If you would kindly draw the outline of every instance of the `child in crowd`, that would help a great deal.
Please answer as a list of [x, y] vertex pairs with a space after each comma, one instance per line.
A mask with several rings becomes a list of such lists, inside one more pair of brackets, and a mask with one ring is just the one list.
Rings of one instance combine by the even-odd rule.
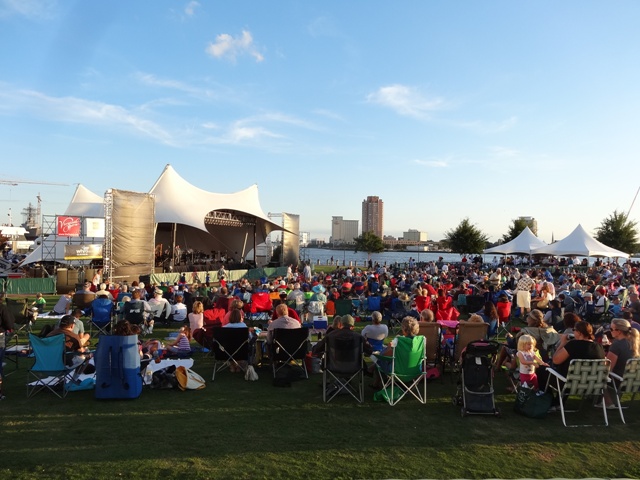
[[518, 340], [517, 349], [518, 347], [517, 358], [519, 365], [520, 382], [523, 386], [525, 383], [531, 388], [538, 389], [539, 387], [536, 372], [537, 366], [548, 366], [548, 364], [542, 361], [536, 349], [536, 341], [533, 336], [526, 334], [521, 336]]
[[32, 307], [36, 307], [39, 313], [42, 313], [46, 305], [46, 301], [44, 298], [42, 293], [38, 293], [37, 292], [35, 301], [31, 304]]
[[179, 331], [175, 341], [171, 344], [167, 345], [166, 349], [170, 353], [179, 354], [183, 354], [190, 353], [191, 349], [190, 343], [191, 339], [191, 330], [189, 326], [185, 325], [179, 329]]

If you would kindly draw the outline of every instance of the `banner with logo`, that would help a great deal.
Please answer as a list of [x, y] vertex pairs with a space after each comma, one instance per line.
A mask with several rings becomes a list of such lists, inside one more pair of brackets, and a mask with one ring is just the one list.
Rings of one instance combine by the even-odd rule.
[[77, 245], [64, 245], [64, 260], [84, 260], [103, 259], [103, 244], [86, 244], [88, 245], [79, 244]]
[[75, 237], [79, 237], [81, 232], [81, 226], [80, 217], [64, 216], [57, 216], [57, 235], [60, 236]]

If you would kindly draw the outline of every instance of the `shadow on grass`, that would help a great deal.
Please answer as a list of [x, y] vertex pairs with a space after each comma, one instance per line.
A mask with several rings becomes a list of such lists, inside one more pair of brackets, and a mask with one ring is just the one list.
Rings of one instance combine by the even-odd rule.
[[[541, 420], [532, 420], [512, 413], [513, 395], [499, 394], [495, 397], [503, 417], [479, 416], [464, 418], [450, 400], [456, 389], [456, 377], [429, 383], [427, 406], [410, 399], [393, 407], [372, 401], [373, 390], [367, 388], [366, 402], [361, 406], [348, 397], [339, 397], [329, 404], [322, 403], [321, 375], [314, 375], [287, 388], [272, 387], [270, 370], [260, 370], [259, 382], [245, 382], [241, 376], [223, 372], [202, 391], [158, 391], [145, 389], [140, 399], [129, 401], [96, 401], [92, 392], [72, 392], [64, 401], [44, 393], [26, 401], [25, 370], [20, 370], [6, 381], [8, 398], [0, 404], [3, 410], [0, 424], [3, 441], [3, 459], [0, 473], [11, 471], [11, 478], [117, 478], [260, 478], [471, 478], [640, 476], [640, 443], [636, 431], [640, 406], [627, 410], [628, 426], [622, 426], [616, 412], [610, 412], [610, 428], [564, 428], [558, 413]], [[212, 360], [197, 358], [195, 370], [209, 380], [212, 369]], [[578, 415], [594, 422], [601, 421], [601, 412], [586, 404]], [[504, 379], [496, 378], [496, 391], [504, 392]]]

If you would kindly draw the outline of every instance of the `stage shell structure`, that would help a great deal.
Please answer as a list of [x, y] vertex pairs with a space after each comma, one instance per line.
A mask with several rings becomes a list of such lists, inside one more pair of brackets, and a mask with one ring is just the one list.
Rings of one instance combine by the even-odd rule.
[[[194, 186], [179, 175], [168, 163], [147, 195], [154, 202], [155, 230], [154, 244], [148, 244], [148, 237], [143, 236], [145, 244], [136, 245], [132, 247], [154, 252], [157, 245], [167, 246], [173, 253], [177, 244], [182, 250], [191, 249], [209, 254], [216, 252], [236, 260], [245, 259], [251, 251], [256, 252], [257, 246], [265, 241], [272, 231], [282, 231], [297, 234], [270, 220], [260, 206], [258, 188], [255, 184], [241, 191], [229, 194], [212, 193]], [[95, 217], [100, 212], [108, 225], [113, 225], [106, 230], [116, 236], [118, 220], [109, 207], [109, 189], [104, 199], [82, 185], [78, 185], [73, 199], [64, 214]], [[25, 260], [23, 264], [45, 261], [64, 262], [63, 248], [68, 239], [61, 239], [52, 232]], [[95, 242], [103, 241], [108, 246], [113, 239], [95, 238]], [[105, 258], [105, 269], [109, 268], [107, 263], [118, 259]], [[144, 271], [140, 275], [153, 273]]]

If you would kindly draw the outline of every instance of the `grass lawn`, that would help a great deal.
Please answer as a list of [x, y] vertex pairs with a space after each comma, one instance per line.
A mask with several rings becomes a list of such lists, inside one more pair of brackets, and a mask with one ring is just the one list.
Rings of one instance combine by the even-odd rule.
[[[209, 382], [204, 390], [187, 392], [144, 389], [140, 399], [129, 401], [96, 401], [92, 391], [72, 392], [63, 401], [46, 392], [26, 400], [26, 368], [31, 362], [23, 358], [18, 371], [5, 377], [6, 400], [0, 402], [2, 446], [1, 476], [8, 479], [47, 478], [214, 478], [218, 479], [267, 478], [465, 478], [640, 477], [640, 404], [625, 411], [627, 425], [622, 425], [616, 411], [609, 411], [610, 427], [563, 428], [559, 412], [541, 420], [532, 420], [513, 413], [514, 396], [505, 392], [506, 381], [500, 374], [496, 379], [497, 401], [502, 417], [482, 416], [461, 417], [459, 408], [451, 403], [458, 378], [451, 375], [429, 383], [427, 406], [407, 398], [394, 407], [373, 401], [373, 390], [366, 386], [366, 402], [361, 406], [347, 396], [340, 396], [328, 405], [322, 402], [321, 375], [315, 374], [284, 389], [272, 386], [270, 370], [258, 370], [260, 381], [247, 383], [241, 376], [226, 371], [218, 374], [214, 383], [210, 382], [213, 360], [196, 354], [194, 369]], [[601, 422], [601, 412], [587, 403], [572, 419]], [[168, 330], [156, 329], [154, 335], [163, 338]], [[6, 373], [14, 372], [11, 363]]]

